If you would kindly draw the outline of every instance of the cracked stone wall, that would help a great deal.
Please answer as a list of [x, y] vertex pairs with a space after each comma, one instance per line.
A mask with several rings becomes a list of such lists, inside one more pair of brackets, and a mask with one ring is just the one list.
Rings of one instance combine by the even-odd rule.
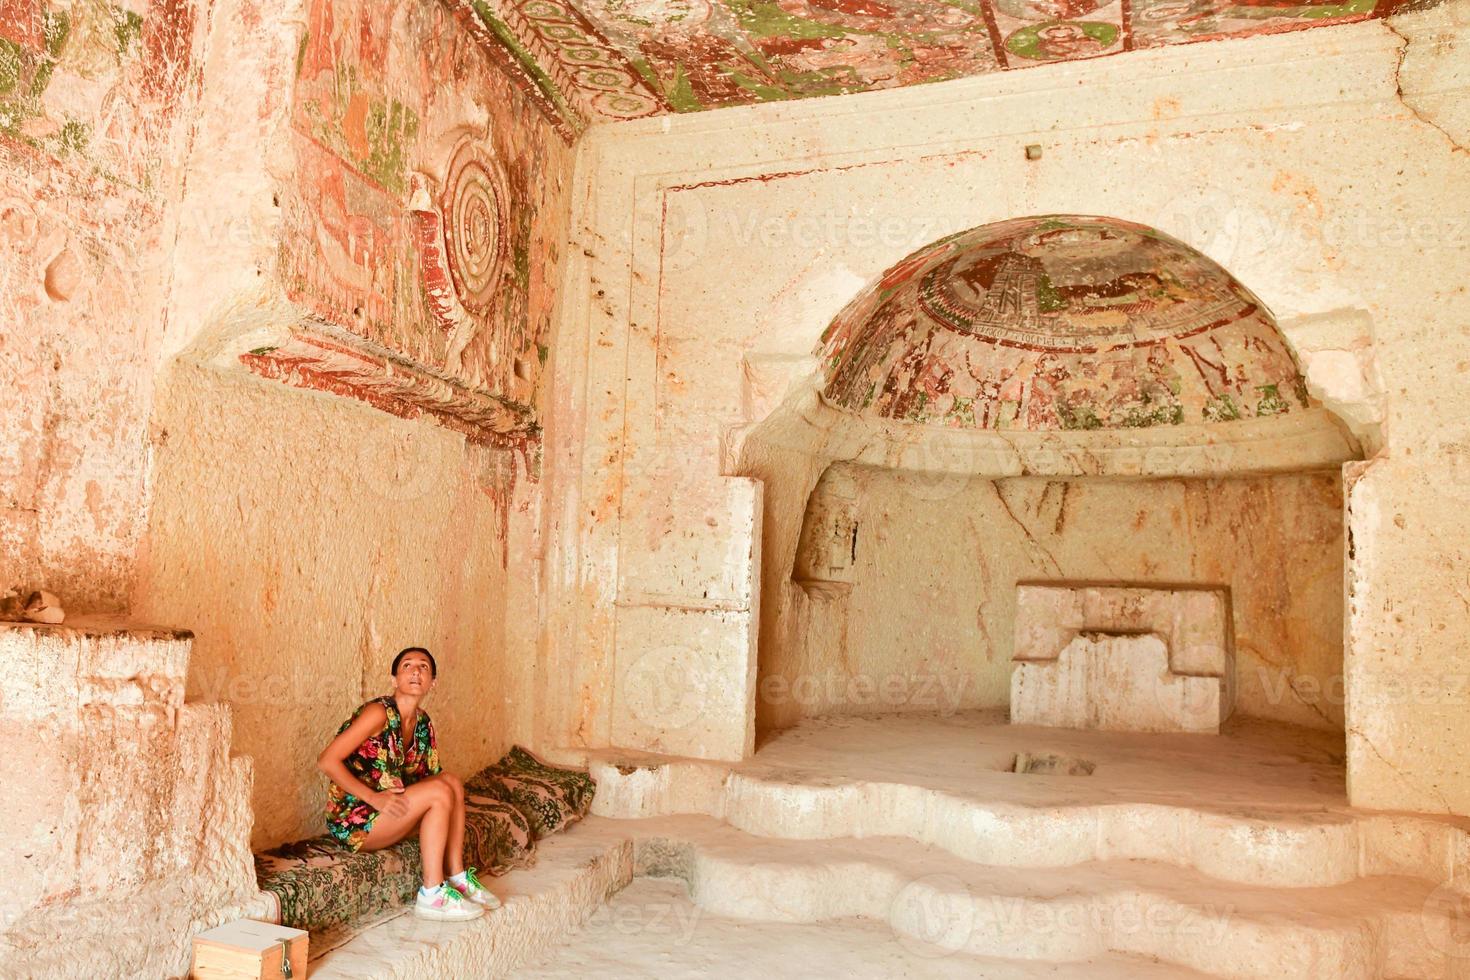
[[94, 2], [23, 0], [0, 5], [0, 310], [0, 411], [7, 420], [0, 455], [0, 538], [7, 584], [43, 582], [75, 608], [114, 612], [125, 608], [135, 556], [147, 514], [135, 504], [146, 493], [146, 413], [155, 370], [162, 356], [161, 325], [167, 316], [169, 254], [177, 229], [196, 78], [210, 4], [205, 0]]
[[[1463, 285], [1468, 233], [1458, 202], [1470, 194], [1470, 169], [1454, 134], [1465, 97], [1465, 3], [1393, 20], [1065, 65], [825, 103], [766, 105], [728, 114], [593, 127], [580, 144], [573, 237], [559, 336], [585, 353], [560, 365], [555, 410], [565, 424], [548, 456], [557, 459], [558, 534], [552, 544], [546, 669], [559, 680], [548, 718], [562, 741], [595, 746], [617, 741], [618, 681], [650, 652], [619, 630], [619, 604], [700, 568], [669, 548], [681, 529], [725, 543], [759, 533], [762, 556], [758, 655], [820, 673], [833, 667], [784, 649], [790, 569], [806, 499], [827, 461], [741, 443], [791, 385], [815, 373], [808, 352], [840, 309], [898, 259], [953, 232], [1022, 215], [1105, 214], [1159, 229], [1210, 256], [1265, 302], [1369, 463], [1346, 474], [1346, 621], [1315, 622], [1292, 667], [1315, 679], [1336, 669], [1333, 634], [1345, 632], [1346, 718], [1353, 798], [1364, 804], [1470, 812], [1470, 783], [1458, 775], [1470, 728], [1454, 683], [1470, 671], [1461, 637], [1470, 626], [1464, 571], [1467, 549], [1464, 407], [1470, 294]], [[763, 481], [761, 524], [731, 527], [718, 502], [733, 472]], [[1438, 678], [1426, 708], [1402, 687], [1405, 677]], [[1190, 492], [1169, 490], [1157, 514], [1191, 514]], [[736, 692], [744, 676], [730, 664], [709, 684]], [[745, 552], [705, 548], [706, 563]], [[762, 709], [760, 729], [789, 720]], [[1325, 511], [1313, 510], [1312, 526], [1327, 530]], [[1330, 560], [1312, 579], [1330, 580]]]
[[[117, 618], [81, 617], [59, 627], [0, 623], [0, 655], [6, 664], [0, 732], [9, 746], [0, 767], [0, 778], [25, 815], [0, 837], [8, 884], [0, 906], [0, 975], [38, 978], [179, 976], [187, 970], [191, 934], [235, 918], [264, 916], [269, 905], [257, 888], [248, 844], [250, 760], [230, 753], [230, 709], [220, 704], [186, 703], [183, 690], [191, 636], [185, 631], [137, 627]], [[89, 889], [80, 884], [98, 876], [105, 868], [106, 888]]]

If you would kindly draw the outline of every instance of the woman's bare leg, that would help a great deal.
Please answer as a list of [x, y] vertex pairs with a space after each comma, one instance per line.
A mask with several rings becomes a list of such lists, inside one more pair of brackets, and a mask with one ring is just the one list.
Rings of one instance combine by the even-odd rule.
[[454, 788], [442, 779], [427, 779], [408, 787], [398, 800], [402, 807], [391, 806], [378, 814], [361, 850], [374, 851], [393, 845], [406, 838], [417, 828], [419, 832], [424, 886], [431, 888], [445, 881], [444, 864], [447, 840], [453, 813], [457, 808], [461, 816], [460, 831], [462, 848], [463, 822], [463, 796], [456, 798]]
[[454, 798], [451, 810], [443, 857], [445, 871], [448, 877], [465, 871], [464, 857], [465, 807], [463, 783], [458, 777], [447, 773], [442, 773], [436, 776], [430, 777], [415, 785], [434, 782], [439, 782], [449, 787]]

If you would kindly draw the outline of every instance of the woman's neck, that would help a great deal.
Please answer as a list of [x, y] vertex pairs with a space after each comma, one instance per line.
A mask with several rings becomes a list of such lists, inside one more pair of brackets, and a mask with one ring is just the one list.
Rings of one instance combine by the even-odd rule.
[[407, 695], [396, 691], [392, 696], [399, 713], [405, 722], [416, 717], [421, 700], [421, 696]]

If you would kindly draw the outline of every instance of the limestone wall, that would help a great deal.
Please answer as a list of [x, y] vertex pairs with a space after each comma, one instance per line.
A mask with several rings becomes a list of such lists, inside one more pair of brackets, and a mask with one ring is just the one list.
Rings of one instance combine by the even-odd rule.
[[135, 504], [145, 492], [146, 418], [167, 308], [170, 248], [177, 231], [179, 198], [209, 3], [202, 0], [109, 3], [27, 0], [0, 9], [0, 242], [0, 413], [7, 419], [0, 457], [0, 539], [7, 578], [47, 585], [77, 608], [113, 611], [125, 608], [134, 556], [147, 514]]
[[1150, 481], [932, 478], [863, 468], [854, 471], [858, 486], [854, 574], [850, 592], [819, 592], [787, 581], [777, 585], [787, 620], [774, 626], [781, 641], [764, 648], [759, 685], [761, 726], [786, 727], [803, 715], [938, 710], [1006, 706], [1009, 695], [1017, 581], [1080, 581], [1228, 586], [1237, 660], [1234, 712], [1328, 728], [1342, 725], [1342, 494], [1336, 473], [1234, 479]]
[[[1427, 711], [1392, 686], [1405, 669], [1451, 681], [1470, 668], [1458, 638], [1470, 624], [1462, 567], [1470, 531], [1458, 491], [1470, 300], [1462, 286], [1467, 240], [1455, 203], [1470, 189], [1459, 118], [1443, 108], [1463, 100], [1466, 21], [1459, 3], [1414, 18], [1128, 55], [852, 98], [754, 107], [709, 116], [597, 126], [582, 140], [560, 344], [587, 353], [558, 372], [556, 412], [566, 423], [549, 457], [569, 462], [552, 563], [549, 671], [560, 683], [555, 729], [566, 742], [606, 745], [617, 724], [616, 680], [646, 654], [620, 630], [616, 613], [629, 563], [663, 553], [665, 572], [645, 560], [643, 575], [681, 577], [687, 560], [664, 550], [662, 527], [729, 526], [724, 494], [744, 434], [816, 368], [808, 356], [836, 312], [894, 261], [942, 235], [1029, 213], [1105, 214], [1157, 228], [1214, 258], [1267, 304], [1303, 361], [1309, 385], [1352, 421], [1365, 454], [1384, 446], [1349, 494], [1347, 687], [1370, 714], [1345, 711], [1356, 802], [1470, 812], [1470, 787], [1455, 775], [1467, 739], [1462, 699], [1433, 694]], [[803, 504], [825, 464], [794, 455], [782, 464], [792, 482], [765, 484], [764, 530], [737, 528], [736, 537], [760, 533], [765, 556], [795, 550]], [[763, 572], [759, 657], [779, 657], [783, 597]], [[739, 683], [737, 672], [706, 672], [699, 685]]]
[[235, 706], [234, 750], [255, 758], [255, 847], [319, 832], [323, 786], [313, 758], [354, 705], [383, 691], [390, 656], [410, 642], [430, 645], [446, 673], [431, 710], [445, 744], [446, 765], [466, 771], [490, 762], [512, 738], [533, 740], [543, 404], [552, 352], [550, 332], [567, 218], [574, 132], [532, 98], [533, 83], [506, 67], [453, 3], [368, 0], [23, 0], [0, 9], [0, 44], [17, 46], [23, 79], [0, 88], [0, 302], [20, 316], [0, 329], [0, 411], [15, 423], [0, 455], [0, 563], [6, 582], [58, 591], [70, 612], [109, 611], [190, 628], [198, 635], [186, 682], [189, 695]]
[[[155, 486], [145, 556], [133, 595], [140, 614], [191, 625], [198, 635], [189, 690], [234, 704], [236, 747], [256, 757], [254, 846], [260, 847], [320, 832], [324, 784], [313, 768], [316, 755], [357, 703], [384, 692], [391, 656], [409, 644], [427, 644], [438, 656], [444, 677], [428, 709], [435, 718], [448, 768], [468, 773], [496, 759], [512, 739], [533, 740], [532, 658], [538, 589], [539, 431], [527, 430], [487, 439], [457, 416], [440, 418], [376, 401], [374, 390], [292, 362], [264, 379], [245, 372], [261, 330], [279, 333], [309, 314], [409, 361], [414, 369], [505, 400], [522, 419], [537, 417], [564, 222], [571, 150], [549, 120], [540, 117], [444, 6], [318, 0], [302, 5], [287, 74], [259, 97], [264, 114], [251, 151], [264, 154], [254, 201], [229, 218], [257, 229], [269, 248], [228, 268], [198, 267], [202, 281], [181, 297], [205, 326], [164, 371], [153, 419]], [[485, 274], [498, 291], [491, 306], [456, 307], [457, 323], [440, 324], [434, 306], [411, 203], [445, 218], [412, 196], [417, 187], [436, 202], [468, 140], [501, 185], [501, 264]], [[201, 166], [234, 151], [231, 106], [220, 105], [200, 146]], [[249, 260], [278, 276], [266, 290], [229, 280]], [[212, 300], [201, 287], [213, 281], [239, 288], [232, 301]], [[459, 283], [438, 284], [458, 298]]]

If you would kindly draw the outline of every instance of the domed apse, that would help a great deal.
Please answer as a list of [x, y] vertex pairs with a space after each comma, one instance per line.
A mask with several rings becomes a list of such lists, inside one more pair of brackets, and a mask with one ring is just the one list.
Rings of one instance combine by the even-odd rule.
[[842, 311], [822, 337], [823, 397], [834, 406], [852, 413], [934, 426], [988, 430], [1093, 430], [1215, 423], [1281, 415], [1310, 407], [1306, 387], [1296, 362], [1265, 305], [1220, 266], [1187, 245], [1145, 226], [1105, 217], [1051, 215], [1020, 218], [977, 227], [928, 245], [897, 263]]
[[[849, 696], [872, 678], [925, 678], [948, 698], [941, 707], [1018, 712], [1017, 687], [1035, 707], [1057, 690], [1078, 691], [1070, 716], [1147, 730], [1214, 731], [1240, 717], [1341, 733], [1344, 597], [1342, 463], [1358, 454], [1329, 411], [1310, 397], [1292, 350], [1263, 302], [1219, 265], [1176, 239], [1137, 224], [1101, 216], [1023, 217], [972, 229], [924, 247], [894, 265], [844, 307], [821, 338], [819, 374], [751, 434], [747, 458], [765, 487], [760, 728], [768, 733], [815, 715], [935, 710], [933, 697], [880, 701]], [[1101, 663], [1128, 665], [1132, 680], [1113, 678], [1100, 693], [1071, 684], [1073, 674]], [[1092, 638], [1065, 661], [1036, 637], [1062, 627]], [[819, 679], [805, 698], [781, 694], [806, 676]]]

